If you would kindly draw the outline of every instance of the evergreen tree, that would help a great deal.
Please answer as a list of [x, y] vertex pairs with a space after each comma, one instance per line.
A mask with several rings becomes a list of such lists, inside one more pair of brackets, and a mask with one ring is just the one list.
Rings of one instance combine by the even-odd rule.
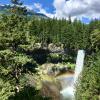
[[25, 6], [23, 8], [23, 4], [24, 3], [20, 2], [20, 0], [11, 0], [11, 2], [13, 5], [12, 9], [11, 7], [11, 12], [15, 14], [22, 15], [26, 15], [27, 14], [27, 10]]
[[99, 51], [100, 49], [100, 30], [99, 29], [95, 29], [92, 33], [90, 38], [91, 38], [92, 49], [93, 48], [95, 49], [93, 50]]

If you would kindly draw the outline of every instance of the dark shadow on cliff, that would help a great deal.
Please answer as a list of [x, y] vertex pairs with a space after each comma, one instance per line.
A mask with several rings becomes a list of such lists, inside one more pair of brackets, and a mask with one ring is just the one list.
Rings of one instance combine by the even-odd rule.
[[40, 49], [36, 49], [32, 52], [32, 56], [35, 61], [39, 64], [43, 64], [47, 62], [47, 58], [49, 53], [49, 50], [45, 49], [47, 50], [41, 48]]

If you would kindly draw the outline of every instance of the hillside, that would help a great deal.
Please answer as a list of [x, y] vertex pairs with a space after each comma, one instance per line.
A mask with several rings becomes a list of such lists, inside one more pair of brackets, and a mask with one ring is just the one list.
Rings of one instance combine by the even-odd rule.
[[[27, 15], [29, 16], [33, 16], [41, 18], [43, 18], [47, 19], [48, 17], [45, 15], [41, 13], [34, 12], [33, 10], [27, 9]], [[0, 5], [0, 14], [11, 14], [10, 9], [13, 7], [10, 5]]]

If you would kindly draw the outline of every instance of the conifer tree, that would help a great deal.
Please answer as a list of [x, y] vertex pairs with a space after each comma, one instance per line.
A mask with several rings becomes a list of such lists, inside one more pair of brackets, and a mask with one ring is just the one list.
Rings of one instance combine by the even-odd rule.
[[19, 1], [21, 0], [11, 0], [11, 2], [13, 5], [12, 9], [11, 7], [11, 12], [15, 14], [22, 15], [26, 15], [27, 14], [27, 10], [25, 6], [24, 7], [22, 2]]

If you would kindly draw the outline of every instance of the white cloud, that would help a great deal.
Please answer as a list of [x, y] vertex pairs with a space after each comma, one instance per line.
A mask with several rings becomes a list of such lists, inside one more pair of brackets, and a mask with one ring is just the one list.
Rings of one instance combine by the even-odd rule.
[[63, 18], [61, 17], [65, 17], [65, 18], [69, 16], [72, 16], [72, 18], [76, 18], [74, 17], [79, 18], [85, 17], [92, 18], [99, 17], [100, 15], [100, 0], [54, 0], [54, 3], [53, 4], [56, 10], [55, 13], [56, 17]]
[[32, 10], [34, 9], [34, 6], [32, 5], [24, 5], [27, 9]]
[[23, 5], [25, 6], [30, 10], [38, 10], [37, 13], [41, 13], [51, 18], [55, 17], [54, 16], [53, 14], [49, 13], [44, 9], [40, 3], [34, 3], [34, 5]]
[[44, 9], [40, 3], [34, 3], [34, 9], [37, 9], [38, 11], [38, 13], [40, 13], [44, 14], [49, 17], [52, 18], [54, 17], [54, 14], [49, 13]]
[[37, 9], [42, 9], [42, 5], [39, 3], [34, 3], [34, 7]]
[[92, 19], [90, 18], [99, 18], [100, 16], [100, 0], [54, 0], [53, 5], [55, 9], [54, 14], [50, 13], [47, 12], [45, 8], [43, 8], [43, 6], [39, 3], [34, 3], [34, 4], [33, 6], [29, 5], [31, 6], [27, 6], [28, 8], [38, 11], [38, 13], [42, 13], [51, 18], [55, 17], [60, 18], [68, 18], [68, 16], [71, 16], [73, 20], [75, 18], [82, 19], [84, 17]]

